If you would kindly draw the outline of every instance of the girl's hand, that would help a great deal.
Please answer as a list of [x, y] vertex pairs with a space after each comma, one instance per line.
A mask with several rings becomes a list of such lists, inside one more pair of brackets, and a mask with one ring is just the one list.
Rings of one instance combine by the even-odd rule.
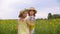
[[30, 25], [28, 22], [27, 25], [28, 29]]

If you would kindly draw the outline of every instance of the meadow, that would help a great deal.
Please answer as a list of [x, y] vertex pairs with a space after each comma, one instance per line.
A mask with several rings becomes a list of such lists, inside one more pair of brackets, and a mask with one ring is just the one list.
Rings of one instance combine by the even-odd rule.
[[50, 19], [48, 20], [37, 20], [35, 23], [35, 30], [34, 34], [60, 34], [60, 19]]
[[0, 34], [17, 34], [16, 26], [18, 21], [16, 20], [0, 20]]
[[[41, 19], [37, 19], [35, 22], [35, 27], [34, 34], [60, 34], [60, 19], [48, 19], [50, 20], [47, 19], [43, 20], [45, 19], [39, 20]], [[17, 31], [16, 26], [18, 21], [15, 19], [10, 20], [12, 19], [8, 20], [0, 20], [0, 34], [18, 34]]]

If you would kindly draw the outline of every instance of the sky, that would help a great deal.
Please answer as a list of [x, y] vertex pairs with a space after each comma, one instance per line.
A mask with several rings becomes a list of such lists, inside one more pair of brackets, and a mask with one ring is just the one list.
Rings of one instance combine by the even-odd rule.
[[19, 14], [20, 10], [25, 8], [34, 7], [37, 11], [36, 18], [47, 18], [48, 14], [49, 13], [56, 14], [60, 14], [60, 0], [32, 0], [34, 1], [30, 0], [0, 0], [0, 19], [17, 19]]

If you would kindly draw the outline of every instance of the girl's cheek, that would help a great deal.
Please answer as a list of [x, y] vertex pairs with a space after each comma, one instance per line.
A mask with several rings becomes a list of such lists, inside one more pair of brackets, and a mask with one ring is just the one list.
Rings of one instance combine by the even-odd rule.
[[30, 14], [33, 14], [31, 11]]
[[24, 15], [27, 16], [27, 14]]

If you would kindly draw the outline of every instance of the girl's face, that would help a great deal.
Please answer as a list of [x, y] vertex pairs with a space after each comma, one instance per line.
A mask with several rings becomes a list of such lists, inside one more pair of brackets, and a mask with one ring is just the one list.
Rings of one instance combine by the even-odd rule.
[[34, 11], [32, 9], [30, 12], [31, 17], [33, 14], [34, 16]]
[[23, 18], [27, 17], [27, 12], [24, 12], [22, 15]]

